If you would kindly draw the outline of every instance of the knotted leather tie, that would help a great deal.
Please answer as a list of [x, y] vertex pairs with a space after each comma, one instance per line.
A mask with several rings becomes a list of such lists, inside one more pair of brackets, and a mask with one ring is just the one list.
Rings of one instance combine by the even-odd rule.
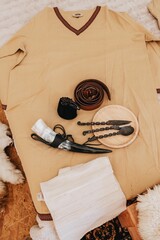
[[79, 83], [75, 89], [74, 93], [74, 97], [76, 102], [82, 110], [92, 110], [97, 108], [102, 104], [104, 97], [104, 93], [105, 91], [107, 95], [109, 100], [111, 100], [111, 95], [109, 90], [107, 86], [102, 82], [98, 80], [94, 79], [88, 79]]

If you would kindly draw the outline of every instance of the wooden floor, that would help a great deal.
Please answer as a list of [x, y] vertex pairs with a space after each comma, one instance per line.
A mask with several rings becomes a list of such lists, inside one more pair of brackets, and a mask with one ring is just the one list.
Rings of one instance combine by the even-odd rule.
[[[30, 193], [27, 182], [23, 183], [25, 184], [16, 185], [16, 186], [9, 184], [7, 184], [9, 193], [8, 198], [8, 202], [4, 213], [0, 214], [0, 240], [30, 240], [29, 233], [30, 227], [34, 225], [36, 223], [35, 218], [36, 214], [31, 198]], [[17, 155], [14, 147], [9, 147], [6, 151], [9, 156], [11, 160], [19, 169], [23, 170], [19, 159]], [[4, 123], [7, 123], [5, 116], [1, 109], [0, 110], [0, 121]]]

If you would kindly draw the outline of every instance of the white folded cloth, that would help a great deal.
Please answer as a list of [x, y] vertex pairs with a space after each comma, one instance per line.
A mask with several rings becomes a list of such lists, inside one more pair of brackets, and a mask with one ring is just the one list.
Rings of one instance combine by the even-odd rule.
[[72, 167], [68, 167], [60, 170], [58, 176], [46, 182], [40, 184], [44, 199], [53, 219], [54, 225], [58, 236], [60, 240], [79, 240], [89, 231], [97, 227], [119, 215], [123, 211], [126, 209], [126, 199], [121, 189], [119, 184], [114, 175], [109, 159], [106, 157], [101, 157], [87, 163]]

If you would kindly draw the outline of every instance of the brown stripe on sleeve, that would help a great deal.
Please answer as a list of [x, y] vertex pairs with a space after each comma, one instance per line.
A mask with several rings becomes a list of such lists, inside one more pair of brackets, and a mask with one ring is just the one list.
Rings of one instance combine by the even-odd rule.
[[6, 110], [7, 109], [7, 105], [1, 104], [3, 110]]

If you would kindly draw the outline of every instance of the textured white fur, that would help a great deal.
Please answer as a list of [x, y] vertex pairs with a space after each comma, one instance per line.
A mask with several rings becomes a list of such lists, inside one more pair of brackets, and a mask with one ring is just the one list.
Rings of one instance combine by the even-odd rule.
[[10, 133], [7, 125], [4, 124], [0, 122], [0, 149], [6, 149], [4, 148], [8, 146], [12, 143], [12, 139], [8, 136]]
[[24, 178], [20, 170], [15, 167], [13, 163], [11, 163], [8, 157], [4, 151], [4, 149], [12, 143], [12, 139], [8, 136], [8, 132], [9, 133], [7, 125], [4, 124], [0, 122], [0, 195], [1, 195], [5, 194], [6, 189], [4, 183], [4, 182], [8, 182], [14, 184], [16, 184], [23, 183], [24, 179]]
[[20, 170], [15, 168], [15, 167], [10, 161], [8, 157], [5, 153], [4, 150], [0, 149], [0, 180], [4, 182], [8, 182], [14, 184], [18, 184], [23, 182], [24, 180], [24, 178]]
[[143, 195], [139, 195], [138, 198], [137, 208], [138, 212], [138, 217], [139, 221], [138, 226], [139, 231], [142, 238], [142, 239], [147, 240], [160, 240], [160, 185], [158, 185], [153, 188], [155, 189], [149, 189], [147, 193]]

